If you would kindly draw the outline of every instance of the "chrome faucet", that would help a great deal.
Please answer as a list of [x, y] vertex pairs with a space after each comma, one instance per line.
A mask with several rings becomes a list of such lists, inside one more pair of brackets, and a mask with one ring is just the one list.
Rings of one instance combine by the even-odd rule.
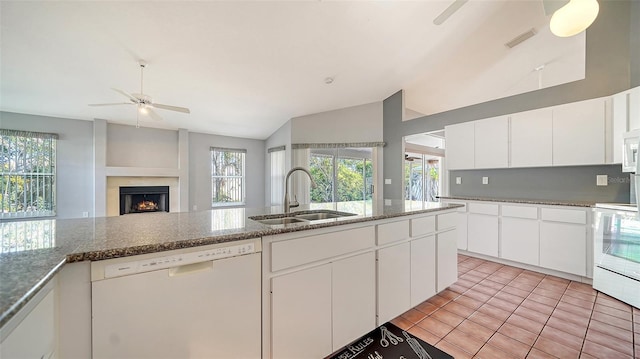
[[284, 213], [290, 213], [290, 208], [300, 206], [295, 195], [294, 196], [294, 201], [290, 203], [289, 200], [289, 177], [296, 171], [302, 171], [306, 173], [309, 177], [311, 181], [311, 186], [315, 188], [316, 184], [313, 179], [311, 173], [306, 169], [302, 167], [294, 167], [287, 173], [285, 181], [285, 185], [284, 206]]

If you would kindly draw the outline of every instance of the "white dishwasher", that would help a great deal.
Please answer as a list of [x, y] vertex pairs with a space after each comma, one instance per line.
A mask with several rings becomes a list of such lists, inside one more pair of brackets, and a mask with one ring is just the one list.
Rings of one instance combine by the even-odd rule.
[[94, 359], [113, 358], [121, 359], [128, 358], [261, 358], [261, 243], [259, 238], [241, 241], [91, 262], [92, 298], [92, 350]]

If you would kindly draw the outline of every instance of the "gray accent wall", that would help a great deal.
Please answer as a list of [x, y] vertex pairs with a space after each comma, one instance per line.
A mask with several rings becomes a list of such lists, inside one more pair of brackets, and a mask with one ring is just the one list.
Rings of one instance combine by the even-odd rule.
[[0, 128], [30, 131], [56, 133], [60, 135], [57, 142], [56, 195], [56, 218], [75, 218], [82, 217], [82, 212], [87, 212], [93, 217], [94, 200], [93, 189], [94, 176], [93, 159], [93, 123], [89, 121], [83, 121], [52, 117], [5, 112], [0, 112]]
[[[578, 81], [470, 106], [407, 121], [403, 121], [403, 94], [401, 90], [383, 101], [383, 137], [387, 145], [384, 152], [384, 179], [392, 179], [392, 184], [384, 186], [384, 198], [389, 199], [402, 198], [403, 153], [402, 142], [403, 136], [443, 129], [447, 125], [508, 114], [611, 95], [631, 88], [633, 84], [638, 85], [638, 65], [640, 61], [640, 45], [638, 30], [640, 19], [637, 0], [624, 0], [620, 1], [600, 1], [600, 12], [596, 21], [586, 32], [586, 79]], [[534, 182], [540, 179], [532, 178]]]
[[[502, 198], [600, 202], [629, 202], [630, 186], [630, 174], [621, 172], [621, 165], [604, 165], [600, 166], [586, 166], [504, 169], [470, 170], [462, 170], [450, 171], [449, 188], [451, 196], [464, 196]], [[596, 186], [596, 175], [608, 175], [608, 186]], [[488, 177], [490, 182], [486, 185], [482, 185], [482, 177]], [[455, 177], [460, 177], [463, 182], [459, 185], [455, 183]]]

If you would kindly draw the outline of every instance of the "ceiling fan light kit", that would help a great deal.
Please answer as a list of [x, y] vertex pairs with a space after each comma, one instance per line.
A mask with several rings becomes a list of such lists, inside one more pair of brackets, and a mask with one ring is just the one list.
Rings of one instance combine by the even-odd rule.
[[599, 11], [599, 5], [597, 0], [571, 0], [565, 5], [556, 11], [555, 11], [550, 20], [550, 29], [553, 34], [559, 37], [569, 37], [580, 33], [588, 28], [595, 20]]
[[144, 72], [143, 74], [144, 69], [147, 65], [147, 62], [143, 60], [139, 60], [138, 63], [140, 67], [141, 74], [140, 79], [140, 93], [133, 93], [131, 94], [116, 88], [112, 88], [112, 90], [128, 98], [130, 102], [116, 103], [90, 104], [89, 106], [100, 106], [123, 105], [137, 105], [136, 127], [139, 127], [139, 114], [141, 113], [149, 116], [152, 120], [160, 121], [163, 119], [153, 109], [159, 109], [179, 112], [189, 114], [190, 112], [189, 108], [154, 103], [151, 97], [144, 94], [143, 88]]

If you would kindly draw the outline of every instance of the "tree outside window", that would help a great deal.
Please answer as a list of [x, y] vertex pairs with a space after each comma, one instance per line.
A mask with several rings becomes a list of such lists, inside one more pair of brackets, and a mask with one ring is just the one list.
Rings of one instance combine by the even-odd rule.
[[222, 206], [245, 205], [245, 181], [244, 177], [245, 169], [245, 158], [246, 150], [240, 149], [234, 149], [216, 148], [212, 147], [211, 150], [212, 173], [212, 207]]
[[55, 215], [55, 180], [56, 158], [56, 143], [58, 135], [54, 134], [0, 129], [0, 218], [38, 217]]

